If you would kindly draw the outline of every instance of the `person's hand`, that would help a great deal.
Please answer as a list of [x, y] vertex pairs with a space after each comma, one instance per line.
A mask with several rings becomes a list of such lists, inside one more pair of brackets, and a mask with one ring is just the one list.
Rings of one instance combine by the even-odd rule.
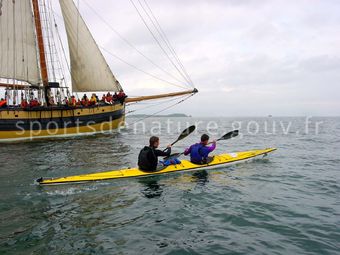
[[217, 141], [215, 138], [212, 142], [212, 143], [216, 143]]
[[173, 146], [170, 144], [166, 146], [168, 147], [166, 148], [171, 148]]

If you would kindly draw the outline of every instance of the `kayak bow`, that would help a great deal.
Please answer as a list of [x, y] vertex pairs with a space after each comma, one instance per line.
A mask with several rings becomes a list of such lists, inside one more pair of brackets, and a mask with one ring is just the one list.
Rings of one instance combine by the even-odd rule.
[[118, 170], [79, 175], [57, 178], [41, 178], [36, 181], [42, 185], [51, 185], [71, 183], [80, 183], [94, 181], [99, 181], [113, 179], [117, 179], [138, 177], [142, 177], [165, 174], [176, 172], [182, 172], [200, 170], [206, 170], [228, 166], [234, 164], [251, 160], [255, 158], [266, 156], [267, 154], [276, 150], [276, 148], [268, 148], [270, 149], [256, 150], [224, 154], [214, 156], [213, 160], [209, 163], [200, 165], [194, 164], [187, 160], [182, 160], [180, 164], [175, 165], [171, 165], [157, 172], [146, 172], [142, 171], [137, 168], [130, 168]]

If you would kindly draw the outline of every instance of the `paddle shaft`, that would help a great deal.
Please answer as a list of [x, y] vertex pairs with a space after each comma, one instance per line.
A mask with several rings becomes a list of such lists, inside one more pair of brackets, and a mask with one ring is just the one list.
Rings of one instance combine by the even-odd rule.
[[[239, 130], [234, 130], [230, 132], [229, 132], [218, 139], [217, 138], [216, 142], [222, 140], [227, 140], [232, 138], [238, 136]], [[177, 154], [175, 154], [171, 155], [165, 158], [166, 159], [173, 157], [174, 155], [178, 155], [176, 156], [178, 157], [184, 154], [184, 152]], [[211, 144], [214, 142], [211, 142], [207, 144]]]

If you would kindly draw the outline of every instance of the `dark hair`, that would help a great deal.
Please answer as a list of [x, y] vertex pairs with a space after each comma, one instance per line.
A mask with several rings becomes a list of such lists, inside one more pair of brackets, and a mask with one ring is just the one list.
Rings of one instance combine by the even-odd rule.
[[209, 136], [207, 134], [203, 134], [201, 137], [201, 142], [208, 141], [209, 140]]
[[156, 143], [154, 142], [158, 142], [159, 141], [159, 137], [153, 136], [151, 138], [150, 136], [149, 142], [150, 146], [152, 146]]

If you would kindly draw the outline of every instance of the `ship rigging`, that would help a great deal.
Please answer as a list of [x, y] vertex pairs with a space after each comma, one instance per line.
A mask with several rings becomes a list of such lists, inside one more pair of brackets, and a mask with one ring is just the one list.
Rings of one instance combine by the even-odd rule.
[[[5, 141], [89, 134], [115, 129], [124, 124], [127, 105], [147, 100], [156, 100], [166, 98], [179, 97], [178, 104], [197, 92], [193, 82], [149, 5], [146, 0], [130, 0], [131, 4], [161, 51], [178, 75], [173, 73], [158, 65], [149, 57], [125, 38], [91, 6], [87, 0], [73, 2], [72, 0], [58, 0], [62, 14], [56, 18], [57, 14], [51, 0], [0, 0], [0, 49], [1, 53], [0, 66], [0, 85], [5, 91], [0, 110], [0, 141]], [[130, 63], [111, 51], [102, 46], [98, 46], [79, 10], [80, 2], [84, 3], [105, 25], [134, 51], [159, 70], [169, 78], [160, 77]], [[139, 71], [159, 81], [182, 90], [155, 95], [143, 95], [131, 97], [126, 97], [121, 84], [111, 70], [102, 52]], [[57, 18], [61, 19], [66, 31], [67, 43], [63, 43], [63, 37], [59, 30]], [[102, 98], [98, 99], [98, 92], [105, 92]], [[86, 93], [92, 93], [91, 99], [87, 98]], [[85, 93], [81, 99], [78, 93]]]

